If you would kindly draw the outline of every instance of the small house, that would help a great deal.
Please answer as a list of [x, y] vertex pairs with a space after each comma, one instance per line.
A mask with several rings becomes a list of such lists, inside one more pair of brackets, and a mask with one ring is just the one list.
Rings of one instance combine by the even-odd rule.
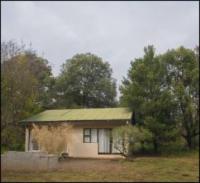
[[69, 109], [47, 110], [22, 121], [20, 122], [25, 125], [25, 151], [38, 151], [40, 150], [39, 146], [33, 137], [31, 132], [32, 124], [47, 125], [61, 124], [62, 123], [70, 124], [73, 126], [71, 134], [71, 141], [67, 146], [66, 150], [70, 157], [100, 158], [115, 158], [122, 157], [117, 149], [115, 149], [112, 142], [116, 139], [112, 139], [111, 133], [113, 128], [123, 125], [126, 125], [132, 123], [132, 113], [126, 108], [90, 108], [86, 109]]

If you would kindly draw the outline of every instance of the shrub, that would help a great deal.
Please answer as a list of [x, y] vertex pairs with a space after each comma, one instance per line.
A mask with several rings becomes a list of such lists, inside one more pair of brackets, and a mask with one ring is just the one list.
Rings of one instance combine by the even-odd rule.
[[151, 141], [152, 137], [152, 134], [147, 130], [143, 128], [138, 128], [140, 127], [130, 125], [126, 125], [126, 126], [117, 127], [113, 129], [112, 133], [113, 141], [114, 148], [118, 150], [124, 157], [126, 157], [132, 154], [132, 152], [136, 151], [140, 148], [141, 148], [143, 143], [147, 141]]
[[15, 125], [10, 125], [6, 127], [7, 128], [2, 129], [1, 134], [1, 146], [8, 150], [20, 151], [24, 151], [24, 131], [22, 127]]
[[64, 125], [52, 126], [38, 126], [34, 124], [33, 125], [32, 134], [34, 138], [38, 143], [40, 147], [40, 149], [49, 153], [50, 154], [59, 154], [67, 149], [67, 144], [70, 140], [70, 135], [72, 127], [71, 125], [63, 124]]

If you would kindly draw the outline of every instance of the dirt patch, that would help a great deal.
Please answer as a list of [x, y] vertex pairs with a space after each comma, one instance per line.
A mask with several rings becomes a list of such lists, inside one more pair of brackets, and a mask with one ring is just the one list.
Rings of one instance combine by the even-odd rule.
[[66, 161], [62, 162], [59, 163], [59, 169], [61, 170], [84, 171], [89, 171], [93, 170], [98, 171], [108, 171], [112, 170], [119, 171], [123, 170], [124, 168], [120, 162], [121, 162], [121, 160], [117, 160], [99, 159], [76, 159], [70, 158], [72, 159], [67, 159]]

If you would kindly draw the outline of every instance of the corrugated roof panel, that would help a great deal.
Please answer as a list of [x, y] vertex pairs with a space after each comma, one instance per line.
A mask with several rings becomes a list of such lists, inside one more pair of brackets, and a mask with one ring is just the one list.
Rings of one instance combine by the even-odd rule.
[[128, 108], [88, 108], [86, 109], [65, 109], [51, 110], [47, 110], [31, 117], [21, 121], [23, 122], [27, 122], [55, 121], [74, 121], [93, 120], [124, 120], [132, 119], [131, 118], [132, 113], [128, 110]]

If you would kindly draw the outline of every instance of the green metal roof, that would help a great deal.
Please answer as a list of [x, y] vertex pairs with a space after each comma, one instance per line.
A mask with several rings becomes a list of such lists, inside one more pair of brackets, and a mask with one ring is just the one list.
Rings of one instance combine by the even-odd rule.
[[45, 110], [45, 111], [35, 115], [31, 117], [21, 121], [22, 122], [32, 122], [59, 121], [78, 121], [97, 120], [130, 120], [132, 115], [132, 113], [127, 109], [129, 108], [91, 108], [87, 109], [67, 109], [49, 110]]

